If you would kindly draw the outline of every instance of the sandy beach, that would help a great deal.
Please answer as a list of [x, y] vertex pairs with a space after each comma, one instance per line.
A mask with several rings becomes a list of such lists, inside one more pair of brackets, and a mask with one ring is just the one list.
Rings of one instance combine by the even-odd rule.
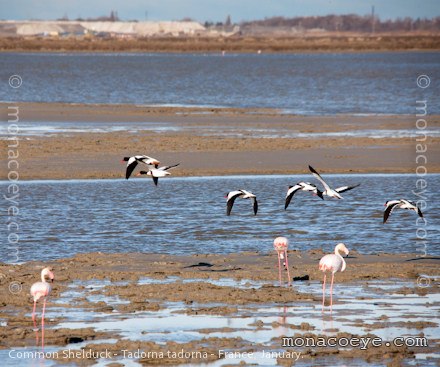
[[[37, 122], [49, 125], [54, 122], [61, 126], [73, 123], [81, 132], [58, 133], [33, 136], [21, 136], [18, 132], [20, 161], [20, 179], [124, 178], [124, 166], [120, 164], [121, 157], [139, 154], [146, 154], [157, 158], [167, 165], [179, 161], [182, 167], [172, 175], [192, 176], [250, 174], [290, 174], [307, 172], [307, 163], [322, 168], [323, 172], [355, 173], [360, 172], [414, 173], [417, 166], [415, 161], [417, 137], [375, 137], [374, 132], [388, 131], [390, 135], [409, 130], [416, 131], [416, 117], [404, 115], [395, 116], [360, 116], [346, 115], [324, 116], [306, 116], [284, 115], [277, 110], [263, 109], [234, 109], [159, 107], [120, 105], [85, 105], [49, 103], [19, 103], [19, 117], [21, 122]], [[440, 151], [439, 138], [427, 136], [427, 172], [440, 172]], [[116, 123], [138, 123], [136, 131], [87, 132], [99, 122]], [[439, 126], [440, 116], [429, 116], [429, 126], [435, 128]], [[2, 176], [6, 177], [7, 156], [3, 156], [1, 160]], [[8, 104], [2, 103], [3, 118], [7, 121]], [[149, 126], [165, 124], [169, 129], [160, 130]], [[3, 151], [8, 149], [8, 140], [1, 140]], [[12, 133], [8, 138], [16, 137]]]

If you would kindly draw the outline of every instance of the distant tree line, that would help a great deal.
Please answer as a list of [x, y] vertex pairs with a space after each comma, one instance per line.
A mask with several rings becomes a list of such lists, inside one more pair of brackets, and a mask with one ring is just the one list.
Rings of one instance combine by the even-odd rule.
[[[376, 16], [368, 15], [362, 16], [354, 14], [348, 14], [346, 15], [338, 15], [316, 16], [287, 18], [282, 16], [268, 18], [261, 20], [248, 21], [240, 23], [241, 28], [264, 27], [277, 27], [302, 29], [306, 30], [311, 29], [321, 29], [329, 31], [337, 31], [370, 32], [373, 30], [377, 32], [410, 31], [440, 31], [440, 17], [430, 18], [415, 18], [408, 17], [391, 20], [382, 20]], [[112, 10], [108, 16], [102, 16], [94, 18], [85, 18], [79, 17], [74, 20], [81, 21], [108, 21], [112, 22], [120, 20], [117, 11]], [[213, 27], [229, 27], [233, 25], [229, 14], [224, 22], [215, 22], [207, 21], [203, 24], [208, 28]], [[68, 16], [64, 15], [60, 20], [69, 20]], [[183, 21], [192, 21], [190, 17], [181, 19]]]
[[[110, 15], [106, 16], [101, 16], [94, 18], [86, 18], [78, 17], [74, 20], [79, 21], [106, 21], [111, 22], [120, 21], [117, 11], [111, 10]], [[68, 15], [66, 14], [61, 18], [60, 18], [56, 20], [64, 21], [68, 21], [69, 19]]]
[[274, 17], [261, 20], [242, 22], [240, 26], [245, 27], [259, 26], [266, 27], [294, 27], [300, 29], [323, 29], [329, 31], [344, 31], [367, 32], [371, 32], [373, 28], [377, 32], [408, 31], [440, 31], [440, 17], [436, 17], [431, 19], [423, 18], [414, 19], [409, 17], [383, 21], [376, 17], [370, 15], [362, 16], [354, 14], [347, 15], [336, 15], [301, 17], [288, 18], [282, 17]]

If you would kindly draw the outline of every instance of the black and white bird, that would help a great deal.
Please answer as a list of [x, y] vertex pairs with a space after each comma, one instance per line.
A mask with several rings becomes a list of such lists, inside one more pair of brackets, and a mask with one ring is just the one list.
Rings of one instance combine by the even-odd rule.
[[243, 199], [251, 199], [253, 203], [254, 216], [255, 214], [256, 216], [258, 209], [258, 203], [255, 195], [251, 192], [246, 190], [240, 189], [241, 190], [232, 191], [228, 193], [226, 197], [227, 199], [227, 209], [226, 214], [229, 216], [231, 212], [234, 203], [237, 198], [239, 197]]
[[385, 224], [388, 218], [391, 214], [394, 209], [397, 208], [410, 210], [414, 210], [420, 217], [424, 217], [421, 211], [414, 202], [408, 200], [402, 199], [399, 200], [394, 200], [388, 201], [383, 205], [386, 207], [384, 212], [383, 223]]
[[148, 175], [152, 177], [153, 181], [156, 186], [158, 185], [158, 179], [166, 176], [171, 174], [167, 171], [170, 169], [176, 167], [180, 165], [180, 162], [176, 164], [167, 166], [163, 166], [158, 168], [157, 167], [153, 168], [150, 168], [149, 171], [140, 171], [137, 175], [137, 176], [144, 175]]
[[309, 169], [315, 178], [317, 178], [323, 185], [325, 190], [322, 193], [323, 195], [339, 199], [343, 199], [340, 193], [348, 191], [361, 185], [359, 184], [352, 186], [344, 186], [334, 189], [330, 188], [330, 186], [324, 181], [320, 175], [314, 168], [309, 165]]
[[286, 210], [296, 192], [300, 190], [304, 191], [311, 192], [315, 195], [319, 196], [322, 200], [323, 198], [323, 193], [317, 187], [317, 186], [308, 182], [300, 182], [293, 186], [289, 186], [288, 189], [285, 200], [285, 210]]
[[126, 173], [126, 179], [128, 179], [136, 167], [138, 163], [142, 163], [148, 166], [152, 166], [156, 168], [157, 168], [160, 163], [161, 162], [156, 159], [145, 155], [134, 155], [136, 156], [128, 157], [124, 157], [122, 161], [123, 162], [127, 162]]

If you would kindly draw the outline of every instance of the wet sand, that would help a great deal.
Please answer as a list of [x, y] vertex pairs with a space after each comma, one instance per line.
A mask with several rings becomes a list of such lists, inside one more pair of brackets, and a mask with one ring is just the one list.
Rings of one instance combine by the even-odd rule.
[[[306, 116], [284, 115], [280, 111], [267, 109], [220, 109], [155, 107], [118, 105], [89, 105], [30, 103], [19, 103], [19, 118], [21, 122], [73, 123], [86, 130], [93, 124], [131, 122], [146, 125], [138, 131], [88, 132], [25, 137], [19, 135], [20, 179], [124, 178], [124, 166], [120, 164], [121, 157], [139, 154], [146, 154], [157, 158], [164, 164], [181, 163], [180, 167], [172, 172], [176, 176], [227, 175], [234, 174], [280, 174], [307, 173], [307, 163], [319, 167], [322, 172], [383, 172], [388, 173], [397, 172], [414, 173], [416, 169], [416, 139], [407, 137], [399, 138], [378, 138], [367, 136], [328, 136], [324, 134], [348, 131], [357, 132], [364, 130], [415, 130], [416, 116], [358, 116], [346, 115], [324, 116]], [[440, 172], [440, 138], [427, 137], [427, 172]], [[440, 116], [428, 116], [428, 127], [435, 128], [439, 126]], [[160, 132], [151, 127], [151, 123], [162, 124], [173, 127]], [[1, 157], [2, 176], [6, 177], [7, 156]], [[2, 103], [3, 119], [8, 120], [6, 115], [8, 104]], [[311, 134], [310, 137], [294, 137], [294, 133]], [[8, 150], [8, 141], [1, 140], [3, 150]]]
[[[43, 266], [51, 265], [56, 277], [48, 304], [45, 340], [48, 350], [57, 349], [60, 353], [55, 359], [61, 363], [71, 362], [86, 365], [93, 364], [98, 358], [81, 355], [66, 359], [60, 351], [70, 352], [78, 344], [86, 351], [114, 353], [111, 360], [116, 363], [123, 362], [124, 358], [138, 361], [143, 365], [159, 365], [209, 362], [221, 359], [228, 361], [218, 351], [227, 350], [244, 352], [281, 351], [301, 354], [302, 358], [344, 358], [368, 361], [387, 361], [398, 367], [403, 360], [414, 358], [416, 353], [439, 353], [440, 339], [429, 339], [429, 347], [384, 346], [362, 350], [358, 348], [281, 348], [281, 336], [287, 336], [351, 338], [380, 335], [382, 329], [404, 328], [412, 331], [412, 335], [430, 335], [428, 331], [438, 327], [438, 319], [434, 315], [440, 304], [440, 289], [438, 285], [438, 258], [421, 258], [411, 254], [399, 255], [390, 254], [364, 255], [353, 252], [347, 259], [347, 271], [336, 274], [334, 324], [347, 319], [356, 327], [368, 324], [361, 314], [377, 299], [378, 305], [385, 310], [393, 304], [380, 306], [387, 295], [397, 294], [404, 298], [420, 297], [425, 310], [434, 317], [415, 322], [404, 320], [415, 316], [412, 309], [402, 310], [402, 321], [392, 323], [385, 314], [368, 326], [369, 334], [355, 335], [334, 325], [327, 306], [325, 314], [321, 314], [321, 286], [322, 274], [316, 266], [323, 254], [321, 250], [303, 252], [291, 250], [289, 254], [292, 277], [309, 277], [309, 281], [294, 281], [291, 289], [279, 286], [277, 281], [276, 254], [252, 252], [227, 255], [170, 256], [158, 254], [113, 254], [91, 253], [46, 263], [32, 262], [21, 265], [0, 264], [0, 284], [5, 291], [0, 293], [1, 314], [0, 349], [9, 350], [22, 347], [34, 348], [35, 340], [31, 317], [32, 303], [29, 290]], [[180, 314], [193, 318], [194, 340], [157, 342], [158, 334], [153, 329], [154, 319], [160, 320], [165, 317], [176, 318], [175, 327], [179, 327]], [[130, 334], [130, 330], [101, 329], [99, 325], [104, 317], [119, 323], [125, 320], [142, 320], [147, 316], [150, 322], [140, 321], [143, 332]], [[216, 319], [244, 320], [247, 326], [243, 329], [235, 327], [210, 327], [198, 321], [205, 316]], [[269, 343], [253, 343], [246, 338], [247, 333], [276, 332], [283, 329], [283, 334], [272, 338]], [[344, 299], [344, 287], [364, 287], [365, 292], [355, 297], [353, 305]], [[263, 317], [268, 307], [287, 307], [276, 321]], [[277, 357], [279, 365], [292, 366], [292, 359], [284, 354]], [[156, 352], [155, 356], [127, 356], [137, 350]], [[301, 314], [305, 309], [310, 316], [299, 321], [290, 321], [295, 314]], [[202, 356], [177, 355], [181, 351], [207, 353]], [[393, 290], [373, 283], [391, 280]], [[317, 328], [316, 320], [329, 325]], [[304, 283], [308, 284], [307, 292], [301, 287]], [[225, 279], [231, 279], [230, 284], [224, 283]], [[434, 280], [426, 286], [427, 279]]]

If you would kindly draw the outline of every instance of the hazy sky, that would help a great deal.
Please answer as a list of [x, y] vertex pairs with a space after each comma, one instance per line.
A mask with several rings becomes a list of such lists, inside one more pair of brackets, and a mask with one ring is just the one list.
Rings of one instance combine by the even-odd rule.
[[94, 17], [109, 14], [111, 10], [117, 11], [119, 16], [122, 20], [136, 19], [141, 20], [177, 20], [188, 17], [202, 22], [206, 20], [215, 21], [224, 21], [229, 13], [235, 23], [244, 20], [262, 19], [273, 16], [283, 16], [287, 17], [355, 13], [361, 15], [370, 14], [372, 4], [381, 19], [404, 17], [409, 16], [415, 18], [440, 16], [440, 0], [121, 0], [0, 0], [0, 19], [56, 19], [68, 14], [69, 19]]

